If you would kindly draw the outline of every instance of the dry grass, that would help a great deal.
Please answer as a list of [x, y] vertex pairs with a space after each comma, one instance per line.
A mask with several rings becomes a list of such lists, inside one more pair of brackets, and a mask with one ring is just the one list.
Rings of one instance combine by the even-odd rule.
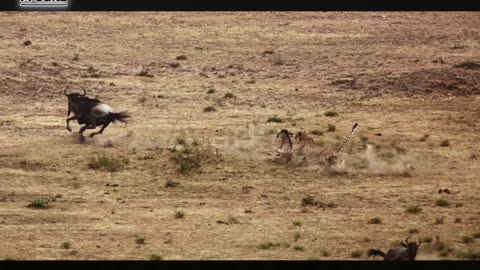
[[[478, 255], [480, 241], [464, 244], [461, 239], [478, 231], [478, 179], [480, 164], [474, 156], [480, 140], [478, 119], [479, 69], [453, 66], [469, 61], [479, 63], [478, 31], [480, 27], [477, 13], [341, 12], [203, 13], [16, 13], [1, 14], [0, 65], [0, 173], [1, 177], [0, 204], [2, 236], [0, 258], [51, 260], [115, 260], [148, 259], [153, 253], [170, 260], [247, 259], [366, 259], [365, 254], [352, 258], [352, 251], [376, 247], [384, 249], [389, 242], [408, 237], [410, 228], [418, 228], [420, 237], [437, 235], [449, 246], [440, 250], [420, 248], [418, 259], [471, 259]], [[340, 158], [345, 160], [343, 173], [331, 175], [314, 165], [298, 166], [300, 156], [287, 165], [276, 163], [266, 153], [278, 147], [280, 142], [268, 130], [323, 130], [324, 134], [314, 138], [326, 146], [336, 146], [346, 135], [356, 121], [360, 126], [352, 140], [341, 151]], [[128, 124], [113, 123], [100, 135], [90, 138], [87, 129], [85, 144], [78, 143], [78, 124], [72, 121], [72, 134], [65, 129], [66, 99], [62, 92], [69, 84], [73, 92], [86, 88], [90, 96], [108, 102], [115, 111], [129, 111], [133, 117]], [[177, 137], [190, 143], [197, 140], [200, 150], [209, 146], [218, 150], [205, 151], [197, 160], [194, 153], [183, 153], [184, 145], [177, 145]], [[65, 195], [42, 210], [26, 207], [30, 202], [57, 193]], [[369, 162], [361, 137], [373, 144], [378, 162]], [[306, 195], [310, 195], [317, 204], [301, 206]], [[367, 225], [368, 219], [379, 217], [383, 225]], [[448, 201], [448, 207], [435, 207], [436, 198]], [[405, 212], [410, 205], [422, 208], [415, 214]], [[341, 113], [335, 117], [324, 117], [326, 109]], [[144, 245], [134, 243], [137, 234], [147, 239]], [[449, 188], [453, 194], [436, 194], [438, 188]], [[73, 244], [71, 249], [58, 248], [65, 240]], [[409, 178], [402, 174], [410, 165], [414, 168]], [[117, 160], [112, 162], [97, 162], [101, 156]], [[168, 180], [182, 184], [164, 188]], [[202, 112], [207, 106], [213, 106], [217, 112]], [[335, 126], [336, 132], [326, 132], [329, 123]], [[437, 217], [445, 217], [443, 224], [434, 224]], [[449, 49], [455, 44], [465, 45], [463, 49]], [[142, 70], [155, 76], [137, 76]], [[432, 62], [440, 57], [446, 60], [444, 64]], [[259, 248], [262, 243], [273, 243], [265, 249]], [[185, 213], [183, 218], [176, 218], [176, 211]], [[439, 146], [447, 138], [451, 146]], [[301, 232], [301, 238], [294, 242], [296, 232]], [[232, 93], [235, 98], [224, 98], [225, 93]], [[21, 44], [27, 40], [33, 41], [28, 47]], [[273, 115], [280, 119], [266, 123]], [[93, 157], [95, 169], [88, 168]], [[437, 257], [446, 250], [447, 257]], [[181, 54], [188, 58], [176, 60]]]

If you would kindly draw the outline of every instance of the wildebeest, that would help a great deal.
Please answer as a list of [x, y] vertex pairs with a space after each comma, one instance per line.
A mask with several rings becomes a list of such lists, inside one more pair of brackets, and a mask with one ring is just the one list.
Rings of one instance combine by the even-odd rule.
[[83, 87], [83, 94], [75, 93], [67, 94], [68, 86], [64, 92], [68, 99], [68, 112], [67, 116], [73, 113], [74, 115], [66, 120], [67, 124], [67, 130], [72, 131], [69, 126], [69, 121], [77, 119], [79, 124], [86, 124], [79, 130], [81, 142], [84, 142], [83, 132], [87, 129], [95, 129], [97, 126], [102, 125], [101, 129], [97, 132], [90, 134], [90, 138], [98, 134], [102, 134], [104, 130], [109, 124], [118, 120], [119, 121], [126, 123], [126, 119], [130, 117], [127, 112], [123, 112], [115, 113], [111, 107], [108, 104], [104, 103], [97, 99], [91, 99], [86, 96], [87, 92]]
[[401, 242], [402, 247], [394, 248], [390, 249], [386, 254], [379, 249], [369, 249], [367, 253], [368, 257], [373, 256], [379, 256], [384, 257], [384, 260], [399, 261], [414, 261], [417, 254], [418, 248], [421, 244], [421, 240], [419, 237], [419, 243], [413, 242], [409, 242], [409, 237], [407, 237], [405, 242]]

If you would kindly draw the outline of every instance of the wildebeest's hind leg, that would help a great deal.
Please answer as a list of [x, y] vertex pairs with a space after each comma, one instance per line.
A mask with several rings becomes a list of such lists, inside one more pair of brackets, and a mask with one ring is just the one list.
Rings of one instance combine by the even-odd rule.
[[86, 129], [90, 129], [95, 128], [91, 126], [93, 125], [86, 123], [88, 124], [86, 124], [79, 130], [80, 138], [80, 142], [83, 143], [85, 139], [83, 135], [83, 133]]
[[91, 133], [90, 136], [91, 137], [93, 137], [98, 134], [102, 134], [104, 130], [110, 123], [111, 122], [106, 122], [108, 123], [104, 124], [98, 132]]

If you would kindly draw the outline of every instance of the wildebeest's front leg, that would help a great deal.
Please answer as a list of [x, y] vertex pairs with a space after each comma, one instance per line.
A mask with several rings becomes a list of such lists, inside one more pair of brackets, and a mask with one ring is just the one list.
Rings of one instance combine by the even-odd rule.
[[75, 120], [81, 118], [81, 115], [75, 115], [71, 117], [66, 119], [67, 126], [67, 130], [71, 132], [72, 131], [70, 127], [69, 128], [69, 123], [71, 120]]
[[106, 122], [108, 123], [104, 124], [98, 132], [93, 132], [95, 133], [90, 134], [90, 137], [93, 137], [98, 134], [102, 134], [104, 130], [110, 123], [111, 122]]

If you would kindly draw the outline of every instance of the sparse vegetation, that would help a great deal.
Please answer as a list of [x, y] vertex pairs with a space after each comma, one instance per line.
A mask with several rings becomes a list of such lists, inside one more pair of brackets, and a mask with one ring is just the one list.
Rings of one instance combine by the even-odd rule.
[[443, 140], [440, 144], [440, 146], [445, 147], [451, 146], [450, 145], [450, 144], [449, 140]]
[[284, 123], [285, 121], [285, 120], [281, 118], [276, 116], [271, 116], [273, 117], [269, 117], [267, 121], [267, 123], [273, 122], [276, 123]]
[[226, 99], [230, 99], [235, 97], [233, 93], [225, 93], [224, 98]]
[[448, 201], [441, 199], [437, 199], [435, 203], [435, 206], [441, 207], [445, 207], [449, 206], [449, 205]]
[[430, 135], [427, 134], [423, 135], [423, 137], [419, 140], [422, 142], [427, 140], [429, 136]]
[[177, 138], [176, 142], [178, 143], [176, 144], [182, 145], [186, 145], [187, 143], [185, 139], [183, 138]]
[[211, 94], [215, 93], [215, 89], [209, 89], [207, 92], [207, 94]]
[[308, 195], [302, 199], [302, 205], [305, 206], [313, 206], [318, 204], [312, 196]]
[[174, 188], [180, 185], [180, 183], [172, 180], [168, 180], [165, 184], [165, 188]]
[[277, 247], [281, 245], [280, 243], [266, 242], [267, 243], [263, 243], [258, 246], [260, 250], [261, 249], [265, 249], [263, 250], [274, 248], [272, 247]]
[[315, 130], [314, 130], [310, 132], [311, 134], [320, 136], [323, 135], [323, 132], [317, 129]]
[[175, 216], [176, 219], [183, 219], [185, 215], [183, 211], [176, 211]]
[[417, 205], [413, 206], [411, 206], [407, 208], [407, 212], [409, 213], [416, 214], [420, 213], [422, 210], [422, 208]]
[[327, 117], [337, 117], [339, 114], [337, 112], [333, 111], [327, 111], [323, 114]]
[[135, 243], [141, 245], [145, 244], [145, 238], [143, 237], [138, 237], [135, 239]]
[[456, 203], [455, 206], [456, 208], [463, 207], [464, 204], [462, 203]]
[[472, 236], [473, 238], [478, 239], [480, 238], [480, 232], [475, 232], [477, 233], [473, 233]]
[[423, 240], [425, 243], [431, 243], [433, 241], [432, 237], [428, 236], [426, 237], [424, 237]]
[[368, 224], [382, 224], [382, 222], [380, 218], [376, 217], [371, 219], [368, 221]]
[[471, 61], [468, 61], [461, 63], [454, 66], [454, 67], [458, 68], [469, 69], [480, 69], [480, 63], [475, 62]]
[[354, 258], [358, 258], [362, 256], [364, 252], [361, 250], [355, 250], [351, 252], [351, 257]]
[[25, 46], [28, 46], [32, 44], [33, 43], [29, 40], [27, 40], [23, 42], [24, 47]]
[[461, 259], [476, 260], [480, 260], [480, 251], [477, 251], [469, 250], [467, 251], [460, 251], [457, 255], [457, 257]]
[[152, 78], [155, 76], [152, 74], [150, 74], [148, 70], [143, 70], [141, 71], [136, 75], [142, 77], [147, 77]]
[[176, 60], [187, 60], [188, 59], [187, 56], [183, 55], [180, 55], [176, 57]]
[[63, 249], [69, 249], [71, 247], [71, 243], [69, 242], [63, 242], [60, 247]]
[[435, 218], [435, 224], [438, 225], [444, 224], [444, 217], [442, 216], [443, 217], [439, 217]]
[[296, 251], [304, 251], [305, 250], [303, 246], [300, 246], [296, 245], [292, 248]]
[[320, 254], [324, 257], [330, 257], [332, 253], [329, 251], [324, 249], [322, 250], [321, 250]]
[[301, 237], [301, 233], [299, 232], [295, 232], [294, 237], [294, 241], [298, 241]]
[[462, 219], [457, 217], [456, 219], [455, 217], [454, 223], [461, 223], [462, 221]]
[[215, 107], [211, 106], [206, 106], [208, 107], [205, 107], [203, 111], [206, 112], [215, 112], [216, 111]]
[[118, 171], [123, 167], [122, 163], [118, 160], [112, 157], [107, 157], [109, 156], [101, 155], [103, 156], [96, 157], [91, 159], [88, 165], [90, 169], [100, 170], [104, 170], [110, 172], [114, 172]]
[[472, 243], [474, 242], [474, 238], [470, 236], [463, 236], [462, 239], [462, 243], [468, 244], [466, 243]]
[[57, 196], [52, 196], [45, 198], [32, 200], [27, 206], [29, 208], [38, 208], [42, 209], [48, 208], [50, 207], [49, 203], [51, 202], [55, 202], [57, 199], [62, 197], [62, 195], [60, 194], [55, 195]]
[[336, 130], [336, 126], [332, 124], [328, 124], [327, 129], [328, 132], [335, 132]]
[[303, 225], [303, 223], [299, 221], [295, 221], [294, 220], [293, 225], [299, 227]]
[[158, 261], [163, 260], [162, 256], [161, 256], [157, 254], [151, 254], [149, 257], [150, 260], [154, 261]]
[[409, 228], [409, 233], [412, 234], [418, 234], [419, 233], [419, 229], [417, 228], [411, 228], [410, 230]]
[[440, 251], [448, 249], [448, 245], [445, 242], [438, 240], [433, 244], [434, 249], [438, 251]]

